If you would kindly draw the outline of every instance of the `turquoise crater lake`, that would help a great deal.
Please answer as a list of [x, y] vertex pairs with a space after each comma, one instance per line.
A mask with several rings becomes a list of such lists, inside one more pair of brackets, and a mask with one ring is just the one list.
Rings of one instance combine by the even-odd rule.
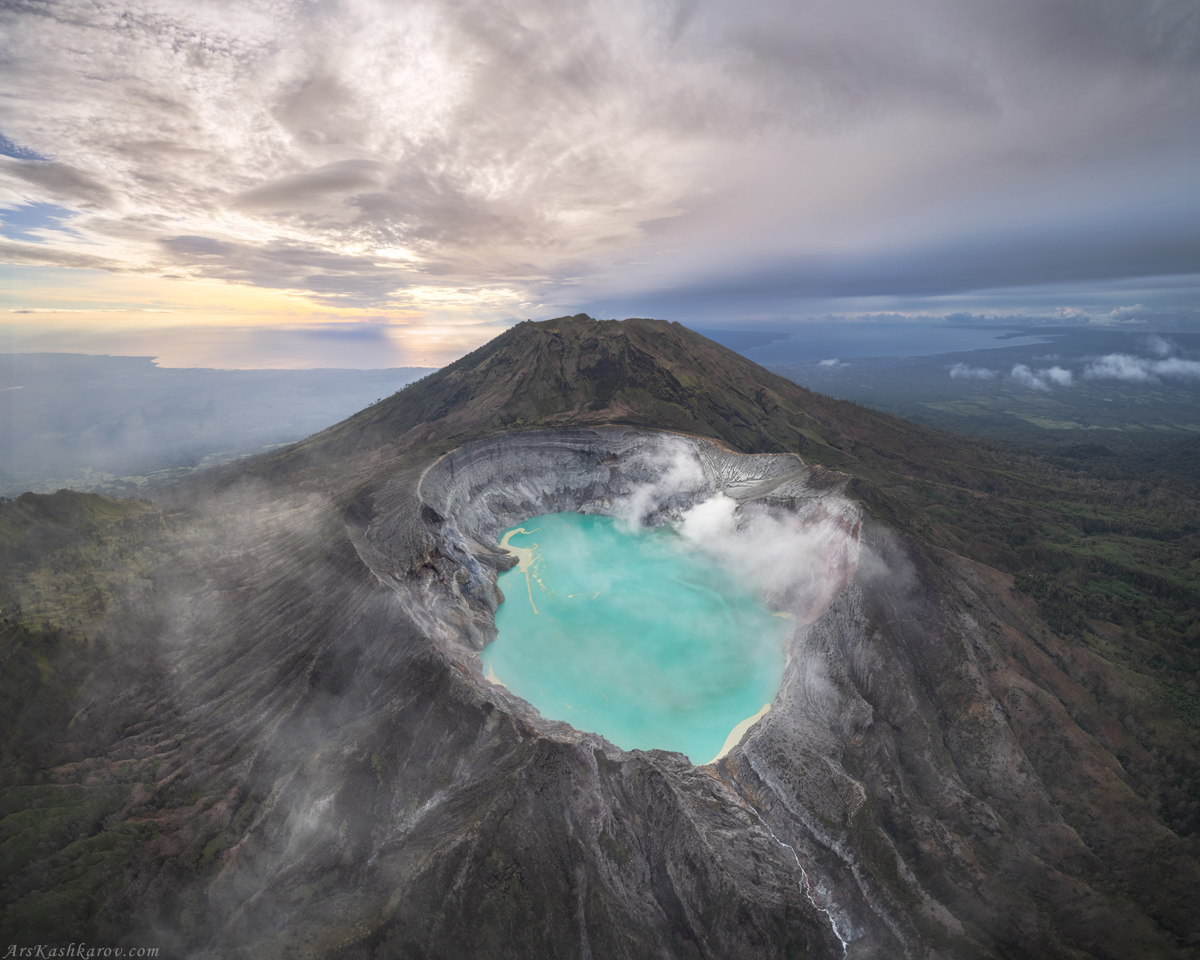
[[695, 764], [707, 763], [731, 746], [775, 698], [783, 674], [782, 644], [793, 622], [769, 611], [758, 596], [671, 527], [631, 529], [611, 517], [562, 513], [533, 518], [505, 532], [500, 542], [519, 558], [519, 565], [498, 578], [505, 597], [495, 617], [499, 635], [481, 654], [485, 675], [534, 705], [544, 716], [601, 735], [623, 749], [659, 749], [682, 752]]

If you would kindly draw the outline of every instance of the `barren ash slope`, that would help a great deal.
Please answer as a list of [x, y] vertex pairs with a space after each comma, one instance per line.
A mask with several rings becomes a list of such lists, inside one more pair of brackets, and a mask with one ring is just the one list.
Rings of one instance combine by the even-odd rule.
[[[1200, 940], [1195, 804], [1175, 788], [1196, 772], [1195, 729], [1136, 661], [1115, 654], [1103, 623], [1085, 635], [1049, 627], [1045, 606], [1012, 586], [1020, 561], [999, 530], [1046, 499], [1046, 483], [1001, 452], [810, 393], [679, 325], [649, 320], [597, 322], [583, 316], [520, 325], [447, 368], [286, 451], [164, 491], [156, 504], [63, 493], [0, 505], [5, 663], [0, 841], [3, 942], [155, 945], [182, 957], [495, 958], [1194, 957]], [[495, 574], [513, 562], [495, 547], [495, 533], [527, 516], [557, 510], [609, 511], [636, 494], [650, 523], [669, 518], [719, 491], [736, 499], [746, 525], [771, 520], [810, 536], [803, 563], [774, 587], [798, 619], [774, 707], [722, 761], [697, 768], [675, 753], [622, 751], [597, 736], [547, 720], [480, 674], [477, 652], [494, 636]]]

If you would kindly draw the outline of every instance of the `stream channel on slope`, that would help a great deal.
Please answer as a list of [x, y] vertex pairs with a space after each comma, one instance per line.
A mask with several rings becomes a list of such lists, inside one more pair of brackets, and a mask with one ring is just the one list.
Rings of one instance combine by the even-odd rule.
[[498, 637], [480, 654], [486, 676], [534, 705], [544, 716], [599, 734], [623, 749], [658, 749], [682, 752], [695, 764], [708, 763], [732, 747], [773, 700], [780, 685], [784, 662], [782, 645], [794, 622], [767, 609], [758, 595], [670, 526], [634, 529], [612, 517], [563, 513], [534, 517], [503, 533], [500, 543], [520, 560], [518, 565], [498, 578], [505, 598], [496, 615]]

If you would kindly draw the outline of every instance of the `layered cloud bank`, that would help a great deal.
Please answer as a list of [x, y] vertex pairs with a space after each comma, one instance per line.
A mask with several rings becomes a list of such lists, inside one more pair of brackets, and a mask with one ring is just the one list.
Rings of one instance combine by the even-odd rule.
[[[385, 320], [525, 317], [596, 303], [657, 312], [798, 310], [797, 303], [927, 298], [972, 291], [1194, 273], [1200, 230], [1194, 113], [1200, 78], [1195, 7], [1181, 0], [1152, 5], [978, 2], [951, 6], [940, 0], [787, 4], [763, 0], [733, 9], [714, 3], [552, 5], [526, 0], [498, 7], [427, 0], [398, 6], [367, 1], [239, 3], [67, 1], [9, 5], [0, 15], [9, 53], [0, 69], [7, 95], [0, 107], [0, 257], [14, 264], [232, 284], [295, 294], [308, 309], [372, 311]], [[1189, 300], [1177, 282], [1142, 298], [1143, 311]], [[1100, 317], [1130, 302], [1122, 289]], [[35, 284], [27, 307], [46, 305]]]

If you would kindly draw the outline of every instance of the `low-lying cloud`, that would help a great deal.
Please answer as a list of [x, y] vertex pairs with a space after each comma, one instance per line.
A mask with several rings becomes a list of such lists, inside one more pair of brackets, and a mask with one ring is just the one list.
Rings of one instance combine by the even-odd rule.
[[1074, 377], [1071, 371], [1056, 365], [1049, 368], [1034, 370], [1027, 365], [1021, 364], [1015, 364], [1010, 374], [1011, 378], [1031, 389], [1042, 391], [1049, 391], [1052, 385], [1060, 387], [1068, 387], [1072, 385]]
[[1142, 344], [1143, 348], [1149, 352], [1161, 358], [1168, 357], [1177, 351], [1177, 345], [1173, 342], [1157, 334], [1153, 334], [1143, 339]]
[[950, 368], [949, 373], [950, 377], [956, 379], [978, 379], [982, 380], [995, 378], [996, 371], [980, 367], [972, 367], [964, 363], [956, 363]]
[[1158, 360], [1117, 353], [1113, 353], [1093, 360], [1084, 371], [1084, 377], [1090, 379], [1108, 379], [1131, 383], [1142, 383], [1157, 382], [1161, 378], [1200, 379], [1200, 361], [1190, 360], [1178, 357], [1166, 357]]
[[1116, 307], [1107, 314], [1093, 316], [1088, 319], [1089, 324], [1097, 326], [1114, 327], [1147, 324], [1149, 316], [1153, 315], [1155, 311], [1141, 304], [1129, 306]]

